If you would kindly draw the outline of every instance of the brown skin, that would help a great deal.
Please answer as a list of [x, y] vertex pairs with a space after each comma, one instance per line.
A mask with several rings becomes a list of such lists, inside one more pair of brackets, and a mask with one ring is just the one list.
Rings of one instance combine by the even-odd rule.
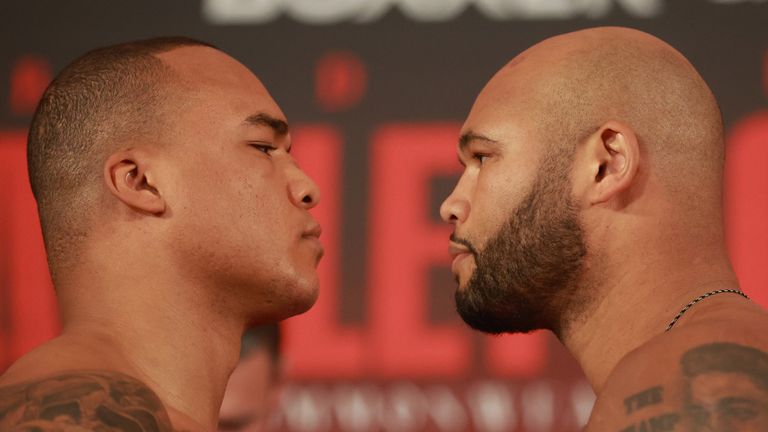
[[[581, 365], [598, 398], [587, 431], [624, 430], [662, 413], [677, 413], [681, 419], [655, 418], [659, 430], [689, 430], [683, 407], [683, 382], [680, 363], [683, 354], [702, 345], [727, 341], [768, 352], [768, 335], [756, 329], [768, 328], [768, 314], [758, 306], [732, 294], [721, 294], [705, 300], [686, 313], [670, 333], [663, 333], [667, 324], [686, 303], [707, 291], [739, 287], [725, 250], [721, 211], [722, 129], [714, 98], [688, 61], [671, 47], [649, 35], [630, 29], [598, 28], [551, 38], [525, 51], [496, 74], [479, 95], [462, 129], [465, 145], [459, 145], [459, 157], [466, 168], [453, 193], [444, 201], [440, 215], [455, 226], [455, 236], [468, 241], [481, 252], [521, 203], [536, 179], [544, 159], [563, 154], [572, 160], [564, 173], [584, 236], [587, 253], [573, 288], [554, 322], [548, 324]], [[461, 242], [452, 242], [453, 271], [463, 291], [477, 267], [474, 256]], [[656, 386], [663, 388], [661, 401], [628, 413], [625, 399]]]
[[[315, 301], [318, 289], [315, 268], [322, 254], [318, 226], [308, 211], [318, 203], [319, 193], [315, 184], [297, 167], [289, 154], [290, 136], [268, 118], [285, 122], [285, 117], [259, 80], [244, 66], [216, 49], [196, 46], [180, 48], [158, 55], [177, 74], [180, 98], [169, 102], [173, 116], [169, 130], [157, 131], [155, 142], [127, 142], [105, 162], [99, 204], [78, 265], [57, 278], [63, 333], [22, 358], [0, 378], [0, 401], [16, 397], [13, 388], [70, 371], [100, 370], [114, 379], [103, 386], [116, 385], [114, 380], [135, 380], [163, 403], [175, 430], [215, 430], [220, 405], [229, 375], [238, 362], [241, 334], [248, 321], [270, 322], [306, 311]], [[84, 372], [79, 375], [84, 383], [94, 381]]]

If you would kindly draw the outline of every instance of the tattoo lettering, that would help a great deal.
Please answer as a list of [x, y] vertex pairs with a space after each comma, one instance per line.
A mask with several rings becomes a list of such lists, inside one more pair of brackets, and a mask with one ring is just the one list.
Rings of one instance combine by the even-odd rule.
[[656, 386], [633, 395], [625, 399], [624, 403], [628, 414], [650, 405], [658, 404], [662, 402], [662, 396], [663, 388], [660, 386]]
[[647, 419], [623, 429], [619, 432], [666, 432], [673, 431], [676, 425], [681, 419], [680, 415], [676, 413], [667, 413]]
[[685, 413], [690, 421], [692, 431], [720, 432], [725, 431], [768, 431], [768, 354], [752, 347], [731, 343], [714, 343], [697, 347], [685, 353], [680, 361], [685, 383], [684, 407]]
[[0, 388], [0, 432], [13, 430], [41, 432], [54, 431], [82, 431], [87, 430], [133, 432], [173, 432], [172, 426], [166, 410], [157, 395], [144, 384], [133, 378], [119, 373], [103, 371], [80, 371], [66, 373], [23, 384]]

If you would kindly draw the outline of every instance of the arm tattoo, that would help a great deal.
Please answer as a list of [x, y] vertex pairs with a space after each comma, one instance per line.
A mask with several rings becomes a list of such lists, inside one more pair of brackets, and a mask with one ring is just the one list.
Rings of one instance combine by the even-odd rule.
[[[673, 431], [678, 423], [685, 419], [692, 432], [717, 432], [751, 430], [768, 431], [768, 354], [750, 346], [721, 342], [698, 346], [684, 353], [680, 362], [683, 381], [683, 409], [681, 413], [670, 412], [644, 419], [621, 430], [620, 432], [658, 432]], [[623, 401], [628, 415], [650, 405], [660, 404], [663, 400], [663, 387], [657, 386], [630, 396]]]
[[27, 431], [32, 432], [69, 431], [173, 432], [173, 428], [166, 410], [157, 395], [142, 382], [120, 373], [104, 371], [79, 371], [69, 372], [23, 384], [0, 388], [0, 431]]

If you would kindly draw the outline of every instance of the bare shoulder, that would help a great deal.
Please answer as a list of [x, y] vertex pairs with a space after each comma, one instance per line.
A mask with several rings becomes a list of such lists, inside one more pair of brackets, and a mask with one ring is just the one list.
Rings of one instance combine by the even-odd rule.
[[168, 413], [160, 399], [148, 386], [133, 378], [117, 372], [103, 371], [69, 371], [42, 378], [0, 388], [0, 431], [82, 431], [99, 430], [122, 431], [173, 431]]
[[761, 311], [739, 316], [717, 316], [685, 325], [658, 336], [628, 355], [617, 365], [600, 393], [586, 431], [601, 431], [634, 432], [757, 430], [768, 431], [768, 322], [768, 315]]

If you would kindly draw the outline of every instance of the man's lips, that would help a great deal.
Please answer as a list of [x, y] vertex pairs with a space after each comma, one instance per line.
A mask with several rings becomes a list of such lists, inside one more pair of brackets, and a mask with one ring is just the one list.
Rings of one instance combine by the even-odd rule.
[[302, 237], [312, 238], [319, 239], [320, 236], [322, 232], [322, 230], [321, 226], [317, 223], [313, 223], [304, 230], [302, 234]]
[[317, 249], [317, 256], [318, 261], [324, 254], [324, 248], [322, 244], [319, 239], [322, 232], [321, 226], [316, 222], [313, 221], [303, 232], [301, 236], [301, 240], [307, 240], [314, 244]]
[[453, 242], [449, 242], [449, 253], [454, 260], [457, 257], [463, 254], [471, 254], [472, 252], [465, 246]]
[[454, 274], [458, 274], [461, 263], [467, 259], [474, 256], [474, 253], [466, 246], [451, 241], [449, 244], [449, 253], [453, 259], [451, 265], [451, 269]]

